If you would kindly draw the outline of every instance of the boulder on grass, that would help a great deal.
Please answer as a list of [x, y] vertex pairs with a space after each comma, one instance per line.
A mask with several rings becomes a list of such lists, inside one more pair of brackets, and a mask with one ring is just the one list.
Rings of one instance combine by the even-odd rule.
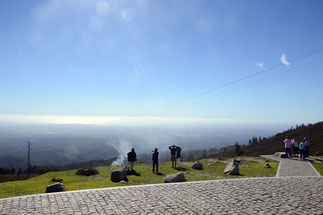
[[224, 174], [237, 175], [241, 174], [239, 172], [239, 166], [236, 160], [234, 158], [227, 166], [224, 170]]
[[124, 181], [128, 182], [127, 174], [127, 170], [125, 169], [118, 169], [120, 170], [116, 170], [111, 173], [111, 181], [113, 182], [117, 182]]
[[178, 173], [169, 175], [168, 175], [164, 178], [164, 182], [167, 183], [181, 182], [185, 182], [186, 180], [186, 179], [183, 172]]
[[97, 169], [93, 168], [83, 168], [79, 169], [76, 173], [76, 175], [82, 175], [87, 176], [99, 174], [99, 171]]
[[197, 163], [193, 164], [192, 168], [198, 170], [203, 170], [203, 164], [198, 161]]
[[57, 182], [53, 184], [46, 187], [46, 193], [57, 192], [65, 191], [65, 185], [61, 183]]
[[236, 160], [239, 164], [240, 163], [245, 162], [245, 159], [244, 158], [240, 158]]

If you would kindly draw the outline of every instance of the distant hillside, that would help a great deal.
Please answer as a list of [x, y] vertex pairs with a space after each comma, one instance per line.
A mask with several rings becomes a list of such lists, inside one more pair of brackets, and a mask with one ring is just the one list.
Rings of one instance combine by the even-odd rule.
[[[249, 145], [241, 145], [241, 151], [243, 151], [243, 156], [258, 156], [264, 154], [272, 154], [276, 152], [284, 151], [284, 144], [283, 142], [286, 136], [288, 136], [292, 139], [294, 139], [301, 143], [304, 137], [308, 138], [310, 142], [310, 154], [319, 156], [323, 155], [323, 122], [319, 122], [315, 124], [313, 124], [296, 126], [295, 128], [291, 128], [285, 131], [278, 133], [271, 137], [267, 138], [260, 138], [261, 140], [257, 142], [251, 141], [249, 141]], [[231, 157], [236, 156], [236, 152], [234, 147], [229, 149], [223, 150], [219, 153], [209, 156], [212, 157]]]

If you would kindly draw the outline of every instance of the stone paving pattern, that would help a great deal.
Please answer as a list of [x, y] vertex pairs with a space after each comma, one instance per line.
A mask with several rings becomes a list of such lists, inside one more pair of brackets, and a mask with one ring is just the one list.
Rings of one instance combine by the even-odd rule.
[[296, 159], [291, 159], [281, 158], [271, 155], [264, 155], [260, 157], [267, 159], [279, 161], [280, 163], [277, 175], [278, 177], [291, 176], [320, 176], [320, 174], [315, 170], [310, 162]]
[[223, 180], [169, 184], [163, 184], [114, 188], [110, 188], [36, 195], [4, 199], [0, 199], [0, 213], [3, 214], [323, 214], [323, 177], [275, 177], [271, 178], [256, 178]]

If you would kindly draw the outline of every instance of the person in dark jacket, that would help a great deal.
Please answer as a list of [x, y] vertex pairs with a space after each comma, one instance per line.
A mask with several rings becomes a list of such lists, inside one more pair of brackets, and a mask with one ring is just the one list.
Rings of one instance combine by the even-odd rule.
[[153, 150], [154, 153], [152, 155], [153, 166], [153, 170], [151, 171], [155, 172], [155, 168], [156, 166], [156, 171], [158, 174], [158, 159], [159, 153], [157, 148], [155, 148], [154, 152]]
[[128, 161], [130, 165], [130, 170], [133, 170], [134, 162], [137, 161], [136, 156], [135, 150], [133, 147], [130, 152], [126, 155], [128, 155]]
[[169, 148], [171, 152], [171, 156], [172, 168], [176, 167], [176, 152], [177, 148], [174, 144], [173, 146], [170, 146]]
[[181, 147], [177, 147], [176, 150], [176, 157], [177, 167], [180, 167], [181, 157]]

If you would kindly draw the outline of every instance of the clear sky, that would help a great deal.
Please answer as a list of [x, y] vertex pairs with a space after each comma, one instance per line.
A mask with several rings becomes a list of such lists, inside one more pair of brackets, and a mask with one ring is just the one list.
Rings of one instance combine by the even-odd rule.
[[[316, 49], [323, 47], [323, 1], [317, 0], [251, 1], [145, 0], [128, 1], [122, 0], [105, 1], [85, 0], [3, 0], [0, 5], [0, 115], [42, 115], [119, 116], [156, 116], [161, 117], [237, 119], [247, 121], [315, 122], [323, 120], [323, 61], [314, 61], [323, 58], [323, 50], [293, 62], [293, 58]], [[275, 65], [279, 67], [216, 90], [216, 88], [254, 73], [270, 68]], [[204, 94], [198, 94], [214, 88], [214, 90]]]

